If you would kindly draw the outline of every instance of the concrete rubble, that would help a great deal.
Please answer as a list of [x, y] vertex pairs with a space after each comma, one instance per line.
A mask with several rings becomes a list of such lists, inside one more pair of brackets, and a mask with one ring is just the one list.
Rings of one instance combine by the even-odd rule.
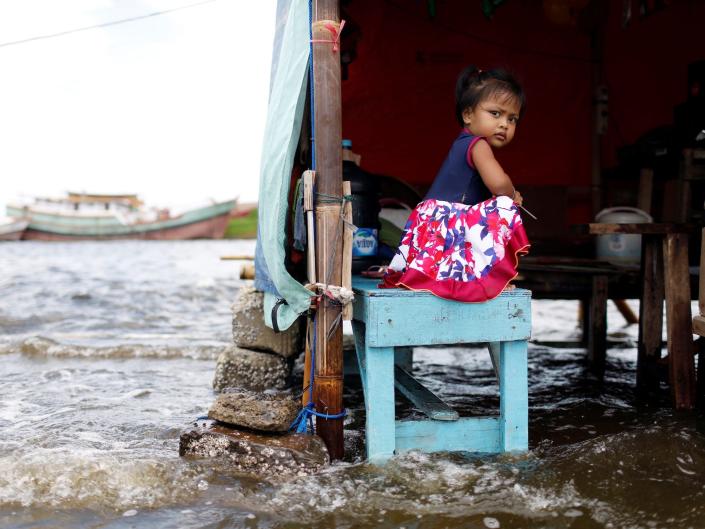
[[324, 443], [319, 436], [304, 434], [266, 435], [218, 426], [195, 427], [181, 434], [179, 452], [182, 457], [207, 458], [216, 458], [229, 469], [240, 472], [254, 474], [259, 478], [278, 478], [290, 476], [300, 476], [316, 473], [329, 462], [329, 456]]
[[233, 337], [235, 345], [242, 348], [271, 352], [285, 358], [298, 356], [303, 349], [303, 337], [304, 333], [302, 320], [297, 321], [287, 330], [277, 333], [265, 325], [263, 317], [264, 303], [264, 294], [255, 290], [253, 286], [243, 286], [240, 290], [239, 297], [232, 307], [233, 317], [232, 323], [233, 331]]
[[278, 392], [272, 391], [256, 392], [244, 390], [232, 390], [218, 396], [208, 412], [208, 417], [219, 422], [240, 427], [267, 432], [286, 432], [298, 414], [301, 408], [301, 401], [288, 392]]
[[240, 388], [257, 391], [262, 391], [268, 389], [283, 389], [287, 387], [291, 369], [288, 362], [281, 356], [266, 352], [255, 351], [233, 346], [223, 351], [217, 359], [213, 383], [213, 388], [220, 393], [227, 388]]

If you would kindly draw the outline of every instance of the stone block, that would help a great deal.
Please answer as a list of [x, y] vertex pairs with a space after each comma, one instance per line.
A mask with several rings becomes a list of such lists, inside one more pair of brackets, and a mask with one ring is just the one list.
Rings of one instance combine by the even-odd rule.
[[183, 433], [180, 437], [179, 453], [182, 457], [215, 458], [225, 464], [226, 468], [253, 475], [259, 479], [266, 478], [274, 479], [290, 476], [300, 476], [315, 473], [328, 464], [329, 456], [324, 443], [321, 438], [315, 435], [302, 434], [268, 435], [232, 429], [221, 426], [210, 426], [201, 428], [194, 428]]
[[256, 391], [263, 391], [269, 389], [283, 389], [287, 387], [290, 373], [289, 363], [281, 356], [266, 352], [255, 351], [233, 346], [225, 349], [217, 359], [213, 384], [213, 388], [219, 392], [227, 388], [241, 388]]
[[300, 411], [301, 405], [301, 399], [295, 399], [289, 392], [278, 392], [272, 391], [258, 392], [243, 390], [234, 390], [219, 395], [208, 412], [208, 417], [222, 423], [267, 432], [286, 432]]
[[264, 294], [255, 290], [252, 286], [243, 286], [240, 290], [238, 300], [232, 305], [233, 319], [233, 338], [236, 346], [249, 349], [269, 351], [286, 358], [298, 355], [303, 349], [303, 339], [305, 331], [303, 320], [298, 320], [287, 330], [277, 333], [265, 325], [263, 317]]

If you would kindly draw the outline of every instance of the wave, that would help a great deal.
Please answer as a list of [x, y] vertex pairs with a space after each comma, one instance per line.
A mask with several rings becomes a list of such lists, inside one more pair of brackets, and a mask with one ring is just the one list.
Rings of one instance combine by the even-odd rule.
[[7, 456], [0, 458], [0, 505], [44, 506], [115, 509], [133, 507], [150, 508], [183, 502], [199, 494], [198, 485], [203, 477], [197, 467], [184, 465], [178, 461], [161, 461], [150, 459], [137, 459], [93, 451], [74, 451], [68, 454], [52, 450], [38, 450], [21, 456]]
[[83, 358], [187, 358], [202, 360], [215, 360], [228, 345], [166, 345], [144, 344], [123, 344], [111, 346], [93, 346], [66, 344], [41, 336], [33, 336], [20, 341], [0, 344], [0, 355], [18, 353], [30, 357]]

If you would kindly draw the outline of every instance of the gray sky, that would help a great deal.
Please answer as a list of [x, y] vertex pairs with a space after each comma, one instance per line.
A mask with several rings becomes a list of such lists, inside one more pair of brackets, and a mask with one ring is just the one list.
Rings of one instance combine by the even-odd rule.
[[204, 0], [0, 0], [0, 216], [4, 215], [5, 204], [21, 196], [59, 196], [70, 190], [103, 193], [137, 193], [153, 205], [186, 206], [210, 199], [223, 200], [239, 195], [242, 201], [256, 201], [261, 144], [265, 122], [276, 0], [217, 0], [142, 19], [8, 46], [2, 44], [196, 4]]

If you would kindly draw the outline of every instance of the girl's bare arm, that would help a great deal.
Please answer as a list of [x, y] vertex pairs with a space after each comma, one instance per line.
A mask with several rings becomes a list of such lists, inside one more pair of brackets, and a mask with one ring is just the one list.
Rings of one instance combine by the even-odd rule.
[[495, 195], [505, 195], [513, 198], [519, 204], [521, 204], [521, 195], [516, 191], [510, 178], [504, 171], [493, 155], [492, 149], [486, 141], [478, 141], [473, 147], [471, 154], [472, 160], [488, 190]]

